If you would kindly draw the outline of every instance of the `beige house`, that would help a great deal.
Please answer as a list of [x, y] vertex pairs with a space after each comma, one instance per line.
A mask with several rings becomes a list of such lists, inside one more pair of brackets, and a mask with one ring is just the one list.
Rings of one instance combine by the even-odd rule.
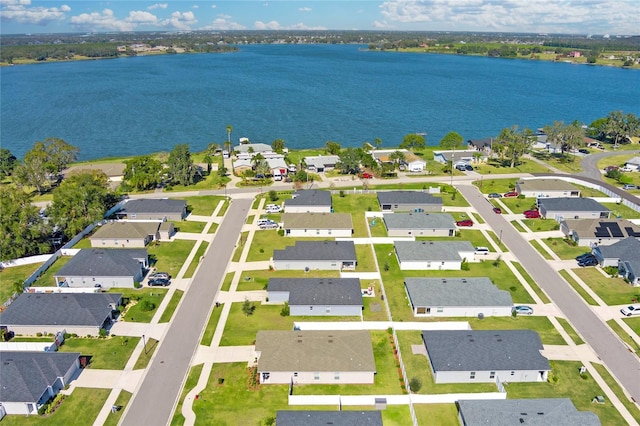
[[351, 237], [353, 232], [353, 226], [351, 214], [346, 213], [284, 213], [282, 216], [282, 226], [285, 232], [285, 236], [298, 237]]
[[160, 222], [108, 222], [102, 226], [89, 238], [92, 247], [125, 248], [144, 248], [148, 244], [153, 241], [160, 238], [159, 232]]
[[570, 183], [563, 180], [555, 179], [529, 179], [525, 180], [522, 180], [516, 183], [516, 192], [528, 198], [548, 198], [571, 197], [580, 197], [580, 189]]
[[624, 219], [613, 218], [611, 219], [569, 219], [565, 220], [560, 223], [560, 229], [567, 237], [572, 239], [580, 246], [588, 247], [610, 245], [629, 237], [633, 237], [640, 238], [640, 226], [636, 225], [628, 220]]

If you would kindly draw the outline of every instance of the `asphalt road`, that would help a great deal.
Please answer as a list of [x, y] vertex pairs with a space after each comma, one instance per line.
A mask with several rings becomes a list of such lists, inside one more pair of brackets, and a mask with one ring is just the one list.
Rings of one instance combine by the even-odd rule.
[[492, 210], [492, 206], [476, 187], [469, 185], [461, 185], [457, 188], [493, 229], [497, 233], [501, 236], [502, 241], [519, 260], [535, 281], [547, 294], [558, 308], [560, 309], [599, 357], [613, 373], [618, 380], [636, 401], [640, 401], [640, 360], [624, 346], [618, 338], [581, 298], [528, 242], [500, 215], [495, 214]]
[[597, 166], [597, 162], [603, 158], [611, 156], [620, 155], [630, 155], [639, 154], [640, 151], [636, 150], [637, 151], [623, 151], [605, 152], [592, 154], [584, 156], [581, 161], [583, 172], [578, 173], [578, 175], [588, 177], [602, 182], [602, 174], [600, 170]]
[[231, 204], [199, 268], [174, 317], [168, 330], [148, 368], [144, 378], [135, 393], [123, 416], [122, 425], [140, 426], [145, 425], [158, 426], [170, 423], [174, 405], [180, 395], [183, 381], [187, 374], [191, 360], [199, 344], [200, 337], [221, 285], [228, 264], [252, 203], [254, 199], [236, 199]]

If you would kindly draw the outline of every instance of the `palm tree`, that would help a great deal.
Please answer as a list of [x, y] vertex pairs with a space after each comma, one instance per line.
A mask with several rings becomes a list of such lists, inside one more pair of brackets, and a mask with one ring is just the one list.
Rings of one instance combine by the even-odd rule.
[[394, 169], [398, 168], [400, 164], [404, 161], [405, 161], [405, 153], [399, 150], [395, 150], [389, 157], [389, 159], [393, 162], [394, 168]]
[[231, 125], [227, 125], [226, 129], [228, 136], [227, 142], [230, 146], [231, 141], [230, 140], [230, 136], [232, 131], [232, 127]]

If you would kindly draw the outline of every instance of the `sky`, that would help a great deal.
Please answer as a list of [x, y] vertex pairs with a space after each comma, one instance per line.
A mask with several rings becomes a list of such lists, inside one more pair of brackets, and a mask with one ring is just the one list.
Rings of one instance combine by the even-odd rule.
[[114, 0], [110, 1], [90, 0], [0, 0], [0, 34], [83, 32], [229, 30], [377, 30], [400, 31], [468, 31], [491, 32], [563, 33], [603, 35], [640, 35], [640, 0], [391, 0], [385, 1], [363, 0], [263, 0], [171, 1], [163, 2]]

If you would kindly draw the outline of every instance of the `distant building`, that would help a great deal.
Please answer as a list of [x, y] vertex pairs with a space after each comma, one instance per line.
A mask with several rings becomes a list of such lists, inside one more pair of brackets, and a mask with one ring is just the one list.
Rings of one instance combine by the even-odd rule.
[[359, 411], [355, 410], [339, 411], [329, 411], [321, 410], [317, 411], [295, 410], [278, 410], [276, 416], [276, 425], [279, 426], [377, 426], [383, 426], [381, 411]]
[[288, 246], [281, 250], [274, 250], [272, 257], [274, 269], [279, 270], [302, 270], [306, 271], [315, 270], [354, 270], [357, 264], [354, 241], [296, 241], [294, 246]]
[[296, 237], [350, 237], [353, 233], [353, 226], [351, 214], [347, 213], [283, 213], [281, 217], [282, 219], [282, 226], [285, 232], [285, 236]]
[[571, 219], [563, 220], [560, 224], [561, 231], [569, 238], [576, 242], [579, 246], [590, 247], [594, 246], [611, 245], [626, 238], [631, 237], [640, 238], [640, 227], [625, 219], [601, 219]]
[[148, 254], [146, 249], [82, 249], [54, 274], [57, 286], [72, 287], [101, 287], [105, 289], [116, 287], [134, 288], [134, 284], [143, 280], [144, 272], [149, 266]]
[[453, 218], [450, 214], [444, 213], [387, 213], [383, 214], [383, 220], [389, 237], [408, 236], [438, 236], [449, 237], [455, 235], [456, 226]]
[[284, 210], [288, 213], [305, 213], [309, 212], [318, 213], [330, 213], [332, 210], [332, 201], [331, 192], [324, 190], [299, 190], [294, 193], [294, 198], [284, 200]]
[[288, 302], [291, 316], [362, 316], [363, 300], [359, 278], [269, 278], [267, 293], [270, 302], [281, 303]]
[[127, 222], [109, 222], [99, 227], [95, 233], [89, 238], [92, 247], [129, 248], [143, 248], [152, 241], [159, 239], [159, 222]]
[[164, 220], [181, 221], [187, 216], [187, 206], [186, 201], [162, 198], [160, 199], [140, 199], [128, 200], [117, 214], [119, 216], [127, 219], [144, 220], [155, 220], [166, 221]]

